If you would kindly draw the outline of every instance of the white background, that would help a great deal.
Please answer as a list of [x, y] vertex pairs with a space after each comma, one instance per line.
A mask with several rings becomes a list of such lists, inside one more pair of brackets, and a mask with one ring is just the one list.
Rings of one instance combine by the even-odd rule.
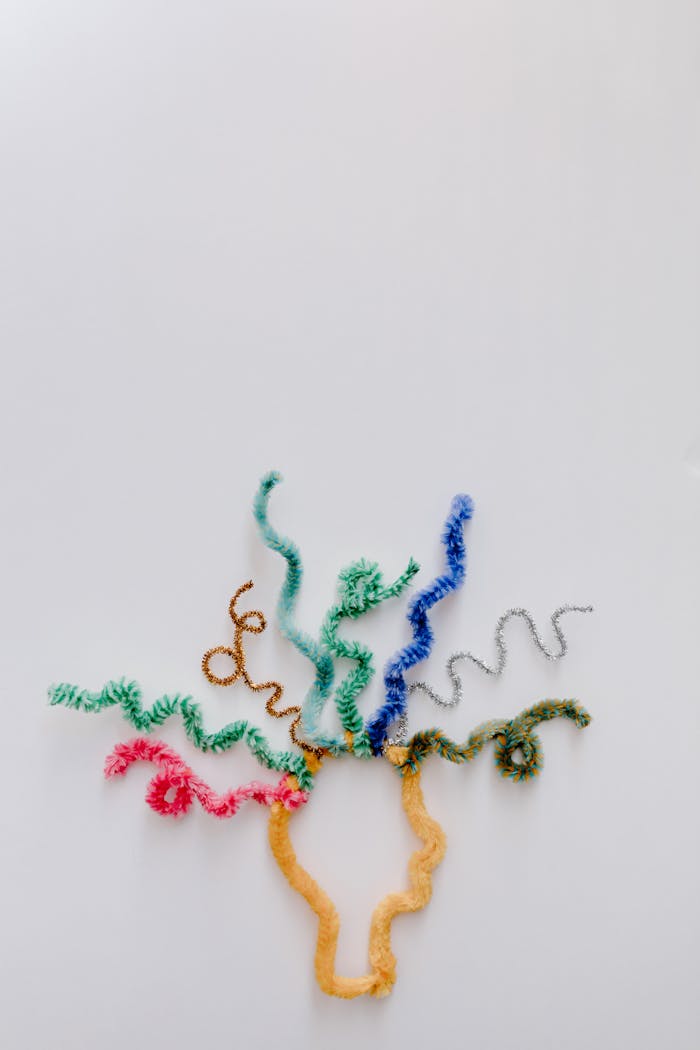
[[[228, 1047], [472, 1046], [489, 1049], [697, 1047], [700, 483], [698, 7], [692, 0], [556, 0], [209, 2], [6, 0], [0, 9], [2, 450], [2, 959], [0, 1041], [7, 1050]], [[510, 667], [500, 682], [466, 670], [467, 696], [459, 711], [441, 715], [425, 698], [412, 702], [412, 728], [439, 722], [458, 737], [490, 715], [512, 715], [544, 696], [577, 696], [595, 716], [585, 733], [559, 722], [542, 728], [546, 769], [535, 784], [501, 781], [487, 752], [467, 769], [431, 760], [424, 775], [427, 804], [450, 838], [428, 910], [395, 922], [398, 983], [389, 1000], [332, 1001], [313, 982], [314, 917], [276, 870], [266, 842], [266, 812], [252, 805], [224, 824], [195, 809], [180, 823], [155, 816], [142, 801], [151, 770], [138, 766], [121, 782], [102, 781], [103, 756], [133, 732], [114, 710], [95, 717], [46, 706], [46, 686], [66, 679], [94, 689], [122, 674], [139, 680], [149, 701], [167, 691], [192, 691], [214, 727], [243, 714], [264, 722], [260, 701], [245, 690], [217, 691], [201, 679], [201, 652], [229, 639], [228, 596], [252, 573], [252, 602], [272, 615], [284, 565], [258, 542], [249, 508], [259, 475], [275, 466], [286, 474], [270, 508], [274, 522], [299, 542], [307, 566], [298, 620], [313, 631], [332, 600], [337, 569], [359, 555], [377, 558], [392, 579], [413, 553], [423, 564], [422, 583], [441, 567], [440, 528], [454, 491], [475, 496], [467, 586], [435, 612], [436, 654], [419, 672], [445, 688], [444, 658], [456, 647], [491, 655], [494, 620], [508, 605], [527, 604], [542, 621], [562, 601], [593, 602], [595, 616], [568, 618], [569, 656], [556, 666], [537, 656], [521, 624], [510, 625]], [[291, 825], [298, 854], [337, 902], [342, 918], [339, 972], [364, 973], [369, 914], [382, 895], [402, 885], [414, 840], [400, 812], [398, 779], [386, 764], [344, 760], [326, 766], [311, 804]], [[280, 675], [296, 698], [309, 686], [310, 668], [272, 628], [247, 644], [256, 676]], [[174, 723], [161, 733], [221, 790], [260, 772], [242, 750], [217, 759], [197, 754]], [[344, 633], [371, 641], [379, 667], [409, 636], [400, 599]], [[382, 702], [380, 674], [362, 703], [368, 712]], [[285, 724], [266, 726], [281, 747]]]

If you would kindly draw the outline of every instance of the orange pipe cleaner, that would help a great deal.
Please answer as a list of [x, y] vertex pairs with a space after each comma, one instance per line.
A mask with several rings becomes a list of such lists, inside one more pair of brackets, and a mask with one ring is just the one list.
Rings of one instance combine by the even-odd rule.
[[[368, 951], [371, 972], [362, 977], [350, 978], [335, 973], [335, 959], [341, 921], [333, 902], [308, 872], [298, 862], [289, 835], [290, 811], [277, 801], [271, 806], [268, 827], [271, 848], [278, 865], [293, 889], [302, 895], [319, 918], [315, 962], [315, 970], [319, 987], [327, 994], [346, 999], [350, 999], [368, 993], [376, 997], [383, 997], [389, 994], [396, 980], [396, 960], [391, 947], [391, 924], [398, 914], [421, 910], [429, 901], [432, 894], [432, 872], [444, 857], [447, 837], [440, 825], [428, 813], [422, 795], [419, 766], [414, 770], [406, 769], [401, 783], [402, 804], [411, 826], [424, 845], [413, 853], [408, 863], [409, 889], [391, 893], [376, 906], [371, 920]], [[388, 747], [385, 754], [396, 767], [404, 764], [408, 755], [404, 747]], [[321, 760], [315, 757], [307, 759], [313, 774], [321, 767]], [[294, 788], [298, 787], [296, 777], [288, 776], [287, 783]]]

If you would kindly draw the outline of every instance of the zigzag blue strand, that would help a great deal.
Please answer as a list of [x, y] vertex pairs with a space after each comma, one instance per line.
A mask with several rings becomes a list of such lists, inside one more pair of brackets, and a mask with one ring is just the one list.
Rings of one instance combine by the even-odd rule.
[[473, 503], [469, 495], [459, 494], [453, 498], [448, 518], [445, 523], [441, 539], [445, 548], [446, 572], [433, 580], [431, 584], [414, 597], [408, 607], [407, 618], [413, 631], [413, 640], [393, 657], [386, 666], [384, 678], [386, 701], [368, 721], [366, 728], [374, 755], [381, 754], [388, 729], [393, 722], [406, 713], [408, 689], [404, 673], [430, 655], [433, 643], [433, 634], [428, 617], [429, 610], [447, 595], [461, 586], [465, 576], [466, 550], [463, 535], [463, 524], [473, 515]]

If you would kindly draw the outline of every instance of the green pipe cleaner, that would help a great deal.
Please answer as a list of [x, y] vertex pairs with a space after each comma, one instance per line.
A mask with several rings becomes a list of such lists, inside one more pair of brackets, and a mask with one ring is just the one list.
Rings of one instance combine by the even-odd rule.
[[177, 713], [181, 716], [187, 737], [201, 751], [223, 752], [232, 748], [241, 739], [260, 763], [270, 769], [294, 774], [301, 789], [308, 790], [313, 786], [313, 777], [302, 754], [274, 750], [260, 729], [243, 720], [230, 723], [215, 733], [205, 733], [200, 705], [189, 696], [164, 696], [156, 700], [150, 708], [143, 708], [141, 690], [136, 682], [109, 681], [100, 692], [91, 692], [67, 683], [52, 686], [49, 691], [50, 704], [94, 713], [111, 706], [121, 706], [122, 716], [139, 731], [147, 733]]
[[[370, 682], [374, 674], [373, 655], [369, 647], [357, 641], [346, 641], [337, 635], [342, 618], [356, 619], [386, 599], [400, 595], [419, 570], [419, 565], [411, 557], [407, 568], [395, 582], [386, 588], [383, 584], [382, 575], [376, 563], [361, 559], [344, 568], [339, 575], [339, 601], [328, 610], [321, 629], [321, 641], [334, 655], [355, 661], [358, 666], [347, 674], [335, 691], [334, 701], [343, 729], [352, 735], [352, 751], [356, 756], [366, 758], [372, 757], [371, 745], [356, 703], [357, 696]], [[345, 738], [325, 739], [322, 744], [334, 753], [349, 749]], [[314, 742], [322, 743], [317, 737]]]

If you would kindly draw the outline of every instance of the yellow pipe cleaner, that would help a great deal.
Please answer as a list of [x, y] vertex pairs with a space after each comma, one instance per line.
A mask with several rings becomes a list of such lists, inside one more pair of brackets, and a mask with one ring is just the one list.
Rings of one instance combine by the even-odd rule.
[[[423, 847], [412, 854], [408, 863], [409, 889], [388, 894], [376, 907], [371, 920], [368, 951], [371, 973], [361, 977], [351, 978], [340, 976], [335, 971], [335, 959], [341, 921], [333, 902], [308, 872], [298, 862], [289, 834], [290, 811], [276, 801], [271, 807], [268, 827], [271, 849], [279, 867], [292, 887], [305, 898], [319, 919], [315, 961], [316, 978], [321, 990], [330, 995], [350, 1000], [366, 993], [379, 998], [389, 994], [396, 980], [396, 959], [391, 948], [391, 925], [395, 917], [402, 913], [420, 911], [429, 901], [432, 894], [432, 872], [443, 859], [446, 849], [446, 836], [440, 824], [427, 813], [421, 787], [421, 769], [418, 765], [415, 770], [406, 769], [402, 781], [402, 805], [413, 830], [423, 843]], [[399, 768], [407, 761], [407, 748], [395, 746], [386, 748], [386, 757]], [[306, 754], [306, 760], [311, 772], [316, 773], [323, 761], [316, 756]], [[292, 789], [297, 787], [296, 777], [288, 776], [287, 782]]]

